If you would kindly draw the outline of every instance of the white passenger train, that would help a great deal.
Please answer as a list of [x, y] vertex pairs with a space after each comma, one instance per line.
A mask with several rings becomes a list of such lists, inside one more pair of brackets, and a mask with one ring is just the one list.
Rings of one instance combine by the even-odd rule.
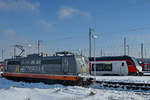
[[96, 57], [95, 61], [93, 57], [89, 58], [89, 70], [92, 75], [96, 74], [97, 75], [143, 75], [142, 70], [142, 68], [138, 63], [134, 57], [126, 56], [114, 56], [110, 57]]

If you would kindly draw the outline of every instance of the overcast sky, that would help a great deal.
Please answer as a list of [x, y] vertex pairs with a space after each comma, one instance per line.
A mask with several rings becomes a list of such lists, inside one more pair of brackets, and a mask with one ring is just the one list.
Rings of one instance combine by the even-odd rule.
[[[98, 38], [96, 39], [97, 55], [98, 57], [100, 54], [100, 49], [103, 48], [103, 54], [108, 55], [123, 55], [123, 38], [126, 37], [127, 39], [127, 44], [129, 45], [130, 55], [137, 57], [139, 57], [140, 53], [140, 45], [143, 41], [146, 53], [146, 57], [150, 57], [150, 0], [0, 0], [0, 52], [4, 47], [5, 56], [12, 56], [13, 48], [13, 44], [20, 44], [25, 46], [27, 53], [32, 52], [37, 52], [36, 43], [37, 45], [37, 40], [41, 40], [41, 45], [43, 53], [44, 52], [50, 53], [50, 50], [63, 50], [67, 49], [71, 50], [84, 49], [84, 51], [88, 53], [88, 33], [89, 27], [92, 27], [94, 30], [93, 34], [97, 34]], [[1, 51], [0, 54], [1, 57]]]

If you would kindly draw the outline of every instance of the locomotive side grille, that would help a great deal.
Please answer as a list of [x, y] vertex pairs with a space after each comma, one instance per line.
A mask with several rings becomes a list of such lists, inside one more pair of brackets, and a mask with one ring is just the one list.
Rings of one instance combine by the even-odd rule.
[[62, 63], [61, 59], [54, 59], [50, 60], [42, 60], [41, 64], [61, 64]]
[[8, 61], [7, 65], [21, 65], [20, 61]]

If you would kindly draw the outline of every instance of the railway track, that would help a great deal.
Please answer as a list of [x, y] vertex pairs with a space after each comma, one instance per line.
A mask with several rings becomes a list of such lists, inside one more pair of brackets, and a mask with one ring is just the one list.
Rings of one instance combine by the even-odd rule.
[[96, 88], [120, 88], [126, 90], [140, 90], [149, 91], [150, 89], [150, 83], [134, 83], [120, 82], [105, 81], [96, 81], [96, 84], [99, 84], [97, 85], [98, 87]]
[[[94, 88], [111, 88], [117, 89], [118, 87], [118, 89], [129, 90], [139, 90], [142, 91], [140, 90], [145, 91], [150, 91], [150, 83], [139, 83], [135, 82], [137, 83], [129, 82], [123, 82], [109, 81], [101, 81], [95, 80], [91, 83], [96, 83], [96, 87], [94, 85]], [[88, 85], [84, 85], [83, 86], [87, 87], [90, 85], [86, 86]], [[1, 78], [2, 78], [1, 74], [0, 77]]]

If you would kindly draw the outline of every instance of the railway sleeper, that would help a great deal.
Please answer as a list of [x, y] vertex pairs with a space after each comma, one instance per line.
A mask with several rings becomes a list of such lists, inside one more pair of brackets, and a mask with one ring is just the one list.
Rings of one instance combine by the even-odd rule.
[[104, 82], [100, 81], [97, 81], [97, 82], [99, 85], [99, 87], [110, 88], [121, 88], [127, 90], [125, 89], [130, 90], [142, 90], [146, 91], [150, 90], [150, 84], [140, 83], [130, 83], [116, 82], [106, 82], [102, 81]]

